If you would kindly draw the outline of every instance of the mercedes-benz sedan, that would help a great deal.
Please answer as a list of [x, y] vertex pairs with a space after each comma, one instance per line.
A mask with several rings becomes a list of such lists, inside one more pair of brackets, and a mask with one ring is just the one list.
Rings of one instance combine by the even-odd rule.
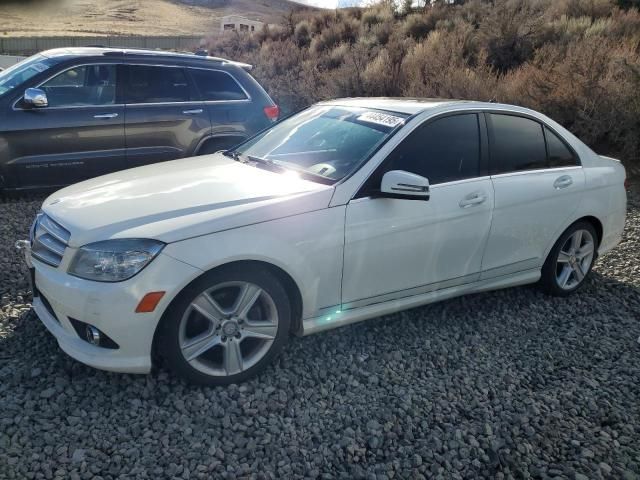
[[549, 295], [569, 295], [583, 285], [597, 256], [613, 248], [621, 239], [626, 213], [625, 170], [619, 161], [597, 155], [558, 123], [535, 111], [513, 106], [476, 102], [370, 98], [338, 100], [317, 104], [281, 122], [230, 151], [119, 172], [68, 187], [47, 198], [34, 224], [30, 240], [21, 242], [33, 271], [35, 311], [66, 353], [91, 366], [112, 371], [147, 373], [157, 357], [186, 379], [208, 385], [242, 381], [266, 367], [292, 334], [306, 335], [463, 294], [537, 282]]

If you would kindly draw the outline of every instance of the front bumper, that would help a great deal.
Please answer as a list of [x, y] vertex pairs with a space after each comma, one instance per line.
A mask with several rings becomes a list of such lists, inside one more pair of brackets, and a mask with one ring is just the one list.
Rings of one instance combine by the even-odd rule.
[[[34, 311], [49, 331], [53, 334], [63, 351], [78, 361], [99, 369], [127, 373], [148, 373], [152, 365], [151, 355], [154, 334], [163, 312], [178, 292], [201, 273], [198, 269], [160, 253], [142, 272], [125, 282], [113, 283], [103, 283], [84, 280], [67, 274], [64, 267], [68, 261], [57, 268], [46, 265], [33, 258], [27, 259], [34, 267]], [[117, 350], [93, 346], [78, 335], [70, 319], [78, 320], [96, 327], [118, 344]], [[166, 292], [154, 311], [149, 313], [135, 313], [136, 307], [145, 294], [153, 291], [162, 291]]]

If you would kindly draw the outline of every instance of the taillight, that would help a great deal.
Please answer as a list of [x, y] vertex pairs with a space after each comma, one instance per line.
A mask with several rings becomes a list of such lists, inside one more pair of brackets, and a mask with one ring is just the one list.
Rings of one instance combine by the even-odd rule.
[[625, 178], [624, 183], [624, 188], [625, 190], [629, 190], [630, 188], [630, 183], [628, 178]]
[[267, 118], [273, 122], [277, 121], [280, 114], [280, 110], [278, 105], [273, 105], [271, 106], [264, 107], [264, 112]]

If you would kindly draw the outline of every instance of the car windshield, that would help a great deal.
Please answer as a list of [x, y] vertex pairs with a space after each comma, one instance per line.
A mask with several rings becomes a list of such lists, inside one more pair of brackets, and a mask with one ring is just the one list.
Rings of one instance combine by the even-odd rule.
[[406, 115], [371, 109], [339, 106], [321, 106], [309, 108], [279, 123], [245, 143], [229, 154], [238, 158], [296, 171], [313, 180], [331, 184], [350, 174], [360, 166], [378, 147], [404, 124]]
[[14, 65], [0, 73], [0, 96], [12, 90], [36, 75], [45, 71], [56, 63], [53, 59], [40, 55], [35, 55]]

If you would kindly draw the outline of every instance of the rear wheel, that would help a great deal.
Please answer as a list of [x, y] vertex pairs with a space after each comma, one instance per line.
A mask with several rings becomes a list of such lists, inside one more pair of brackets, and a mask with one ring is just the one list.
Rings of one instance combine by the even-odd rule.
[[597, 234], [593, 226], [587, 222], [577, 222], [567, 229], [553, 247], [542, 269], [540, 284], [542, 288], [546, 293], [557, 296], [566, 296], [572, 293], [582, 286], [592, 267], [597, 255]]
[[265, 368], [282, 348], [288, 337], [291, 318], [291, 309], [285, 289], [275, 277], [265, 270], [252, 270], [240, 268], [224, 268], [205, 275], [184, 290], [167, 311], [162, 321], [159, 345], [160, 353], [174, 372], [192, 382], [208, 385], [221, 385], [239, 382], [251, 377]]

